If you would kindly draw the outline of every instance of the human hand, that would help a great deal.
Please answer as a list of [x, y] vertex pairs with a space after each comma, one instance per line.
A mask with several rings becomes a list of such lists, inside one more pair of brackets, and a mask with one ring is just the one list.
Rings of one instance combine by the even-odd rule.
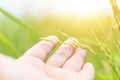
[[[87, 54], [85, 49], [78, 48], [74, 46], [71, 46], [67, 44], [62, 44], [54, 54], [45, 62], [44, 61], [47, 56], [54, 48], [57, 44], [57, 42], [58, 38], [54, 36], [50, 36], [45, 39], [52, 40], [54, 41], [52, 42], [44, 40], [41, 41], [33, 47], [26, 52], [23, 56], [16, 60], [9, 58], [5, 56], [0, 56], [0, 80], [93, 80], [94, 76], [94, 68], [91, 63], [84, 64], [84, 61]], [[69, 39], [64, 42], [71, 44], [72, 42], [73, 41]]]

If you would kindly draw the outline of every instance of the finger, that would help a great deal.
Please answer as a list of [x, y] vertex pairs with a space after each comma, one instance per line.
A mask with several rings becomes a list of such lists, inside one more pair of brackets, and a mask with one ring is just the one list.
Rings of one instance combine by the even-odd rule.
[[48, 54], [52, 51], [55, 46], [56, 46], [58, 39], [56, 36], [49, 36], [45, 38], [47, 40], [43, 40], [41, 41], [30, 49], [25, 53], [25, 55], [29, 55], [33, 56], [42, 60], [44, 60]]
[[83, 67], [83, 69], [82, 70], [78, 72], [83, 79], [86, 80], [93, 80], [94, 78], [94, 74], [95, 70], [93, 65], [90, 63], [86, 63]]
[[64, 42], [68, 44], [63, 44], [59, 47], [59, 49], [53, 54], [54, 55], [49, 58], [51, 59], [48, 59], [47, 64], [51, 65], [55, 67], [61, 67], [65, 62], [65, 61], [69, 59], [73, 53], [75, 49], [75, 47], [70, 45], [68, 45], [73, 43], [73, 40], [71, 39], [77, 40], [74, 38], [70, 39], [69, 39]]
[[79, 48], [79, 50], [78, 48], [76, 52], [68, 61], [67, 60], [63, 66], [63, 68], [68, 69], [75, 71], [79, 71], [82, 67], [86, 56], [87, 54], [86, 50], [84, 49]]

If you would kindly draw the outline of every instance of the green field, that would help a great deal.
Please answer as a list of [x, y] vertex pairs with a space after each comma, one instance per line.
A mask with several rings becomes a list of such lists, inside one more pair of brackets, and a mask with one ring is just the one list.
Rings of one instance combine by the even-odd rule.
[[[105, 79], [112, 80], [119, 80], [120, 72], [119, 74], [120, 68], [120, 61], [119, 63], [120, 57], [120, 45], [119, 47], [120, 34], [117, 26], [116, 25], [115, 18], [112, 16], [103, 15], [99, 16], [84, 17], [78, 18], [68, 16], [63, 18], [51, 16], [50, 15], [43, 18], [42, 19], [38, 17], [34, 18], [33, 17], [24, 15], [21, 19], [18, 19], [10, 17], [11, 16], [7, 14], [0, 13], [0, 52], [4, 54], [8, 55], [12, 57], [17, 58], [21, 56], [27, 50], [35, 44], [40, 41], [40, 37], [44, 37], [50, 35], [57, 35], [61, 41], [64, 41], [68, 37], [62, 34], [63, 33], [65, 33], [71, 37], [76, 37], [79, 41], [79, 42], [83, 44], [82, 48], [83, 47], [86, 47], [83, 45], [87, 45], [88, 53], [87, 62], [91, 62], [95, 66], [96, 72], [95, 76], [95, 80], [107, 80]], [[59, 31], [63, 32], [62, 33], [57, 32]], [[94, 51], [96, 52], [92, 52], [91, 49]], [[23, 22], [19, 22], [19, 20], [21, 21]], [[39, 35], [38, 33], [39, 31]]]

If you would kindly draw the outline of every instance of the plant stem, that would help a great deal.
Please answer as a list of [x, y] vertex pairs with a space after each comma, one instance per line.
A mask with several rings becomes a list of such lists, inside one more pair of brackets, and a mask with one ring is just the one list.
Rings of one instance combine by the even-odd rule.
[[43, 35], [35, 30], [30, 26], [17, 18], [5, 10], [1, 7], [0, 8], [0, 12], [2, 13], [7, 17], [13, 21], [18, 24], [25, 29], [38, 36], [43, 36]]
[[119, 32], [120, 30], [120, 20], [119, 16], [120, 14], [119, 9], [117, 3], [117, 1], [115, 0], [110, 0], [111, 5], [112, 7], [112, 11], [113, 9], [115, 19], [118, 26]]
[[[98, 38], [96, 36], [93, 30], [91, 29], [88, 30], [92, 33], [92, 34], [96, 41], [96, 42], [100, 48], [103, 53], [105, 53], [105, 57], [107, 58], [109, 64], [112, 68], [112, 69], [115, 73], [117, 76], [118, 80], [120, 79], [120, 74], [118, 68], [115, 64], [114, 59], [111, 55], [110, 50], [109, 52], [108, 47], [102, 45], [102, 44]], [[106, 43], [104, 40], [104, 45]]]
[[0, 42], [1, 40], [4, 45], [5, 43], [5, 46], [9, 48], [11, 50], [17, 54], [16, 57], [20, 56], [21, 54], [10, 42], [0, 31]]

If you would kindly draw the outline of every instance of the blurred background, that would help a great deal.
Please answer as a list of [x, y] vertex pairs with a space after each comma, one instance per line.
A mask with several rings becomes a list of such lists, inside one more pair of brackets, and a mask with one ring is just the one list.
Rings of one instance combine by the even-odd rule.
[[[25, 51], [31, 47], [40, 40], [40, 37], [51, 35], [57, 35], [60, 39], [60, 40], [64, 41], [67, 37], [63, 35], [58, 33], [58, 31], [60, 31], [69, 35], [69, 36], [73, 36], [79, 39], [80, 42], [86, 45], [87, 45], [96, 51], [98, 55], [102, 57], [103, 58], [105, 58], [104, 54], [99, 47], [94, 38], [94, 37], [88, 29], [91, 28], [93, 29], [95, 34], [98, 38], [99, 39], [105, 40], [107, 42], [105, 42], [109, 48], [111, 52], [116, 53], [117, 53], [116, 46], [115, 48], [114, 42], [114, 38], [112, 34], [112, 27], [116, 28], [117, 26], [114, 16], [114, 11], [113, 13], [112, 7], [110, 3], [110, 0], [0, 0], [0, 8], [3, 8], [6, 12], [7, 10], [7, 15], [5, 14], [0, 10], [0, 52], [15, 58], [17, 58], [22, 55]], [[96, 69], [96, 80], [107, 80], [105, 79], [114, 80], [118, 80], [113, 77], [115, 77], [110, 66], [106, 61], [102, 60], [92, 53], [92, 52], [88, 51], [89, 54], [87, 60], [88, 61], [94, 64]], [[119, 55], [115, 55], [115, 61], [118, 67], [120, 67], [120, 62], [119, 64], [120, 57], [117, 56]], [[16, 18], [22, 22], [22, 26], [20, 22], [12, 19], [8, 14], [10, 14], [11, 14]], [[119, 10], [120, 8], [120, 0], [116, 0]], [[34, 31], [39, 32], [40, 36], [33, 33], [36, 32]], [[29, 25], [31, 29], [27, 28]], [[105, 46], [104, 43], [103, 46]]]

